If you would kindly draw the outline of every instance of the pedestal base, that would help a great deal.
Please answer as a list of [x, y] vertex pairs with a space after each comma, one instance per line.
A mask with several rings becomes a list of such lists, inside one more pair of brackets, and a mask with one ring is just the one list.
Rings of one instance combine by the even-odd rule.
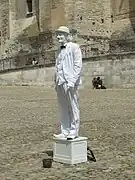
[[53, 160], [57, 162], [59, 162], [67, 164], [75, 164], [85, 162], [87, 162], [87, 138], [85, 137], [78, 137], [78, 138], [71, 140], [67, 140], [66, 138], [60, 139], [54, 138], [53, 156]]

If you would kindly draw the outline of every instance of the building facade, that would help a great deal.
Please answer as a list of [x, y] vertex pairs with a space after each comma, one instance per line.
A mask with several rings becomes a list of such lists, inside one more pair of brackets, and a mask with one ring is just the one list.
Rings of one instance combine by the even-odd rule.
[[[69, 27], [74, 37], [74, 41], [81, 45], [84, 61], [84, 65], [83, 76], [84, 86], [86, 85], [90, 86], [90, 83], [95, 76], [99, 76], [103, 79], [106, 86], [111, 88], [114, 87], [131, 88], [135, 87], [135, 7], [135, 0], [84, 0], [86, 1], [80, 0], [0, 0], [0, 69], [1, 74], [0, 79], [0, 84], [15, 84], [46, 85], [46, 83], [52, 84], [53, 80], [53, 68], [47, 68], [44, 66], [53, 65], [55, 61], [55, 47], [56, 43], [55, 30], [61, 25], [65, 25]], [[13, 72], [7, 73], [9, 69], [13, 69]], [[37, 66], [33, 69], [33, 65], [37, 65], [37, 64], [42, 66]], [[17, 68], [21, 68], [18, 72]]]
[[0, 58], [11, 57], [17, 56], [19, 54], [35, 53], [36, 52], [46, 51], [50, 52], [55, 49], [55, 36], [54, 32], [60, 25], [64, 25], [68, 26], [71, 30], [74, 36], [74, 40], [81, 45], [84, 57], [88, 57], [98, 55], [112, 53], [120, 53], [124, 51], [129, 52], [134, 51], [135, 17], [135, 0], [97, 0], [99, 1], [91, 0], [23, 0], [0, 0], [0, 14], [1, 18], [0, 23]]

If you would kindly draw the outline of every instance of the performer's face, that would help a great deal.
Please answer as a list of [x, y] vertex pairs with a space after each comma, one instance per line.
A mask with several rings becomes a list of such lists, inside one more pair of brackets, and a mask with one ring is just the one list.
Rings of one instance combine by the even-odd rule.
[[58, 41], [60, 44], [64, 44], [67, 43], [67, 36], [69, 36], [65, 33], [63, 32], [57, 32], [56, 36], [58, 40]]

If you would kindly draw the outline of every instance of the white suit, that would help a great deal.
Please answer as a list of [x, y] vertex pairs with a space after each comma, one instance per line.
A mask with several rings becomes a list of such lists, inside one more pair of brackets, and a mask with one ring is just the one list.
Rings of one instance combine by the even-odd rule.
[[55, 78], [56, 88], [58, 100], [59, 112], [61, 127], [61, 133], [67, 136], [68, 135], [78, 136], [80, 118], [79, 115], [78, 96], [77, 89], [78, 91], [78, 87], [81, 82], [81, 78], [80, 77], [82, 69], [82, 54], [79, 45], [78, 45], [74, 43], [70, 42], [65, 45], [66, 47], [58, 50], [56, 61], [56, 69]]

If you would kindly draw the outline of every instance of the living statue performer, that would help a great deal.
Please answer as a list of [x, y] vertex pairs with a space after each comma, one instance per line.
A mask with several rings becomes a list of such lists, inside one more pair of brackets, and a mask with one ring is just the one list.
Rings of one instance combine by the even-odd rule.
[[82, 55], [81, 50], [78, 44], [71, 42], [71, 37], [70, 32], [68, 28], [64, 26], [60, 26], [56, 31], [56, 36], [58, 41], [60, 45], [57, 52], [56, 62], [55, 83], [55, 87], [57, 94], [58, 103], [59, 111], [60, 124], [61, 128], [61, 133], [57, 135], [55, 133], [54, 136], [56, 138], [67, 138], [68, 140], [73, 139], [78, 137], [80, 118], [79, 114], [78, 97], [78, 88], [81, 83], [81, 77], [80, 79], [82, 68]]

